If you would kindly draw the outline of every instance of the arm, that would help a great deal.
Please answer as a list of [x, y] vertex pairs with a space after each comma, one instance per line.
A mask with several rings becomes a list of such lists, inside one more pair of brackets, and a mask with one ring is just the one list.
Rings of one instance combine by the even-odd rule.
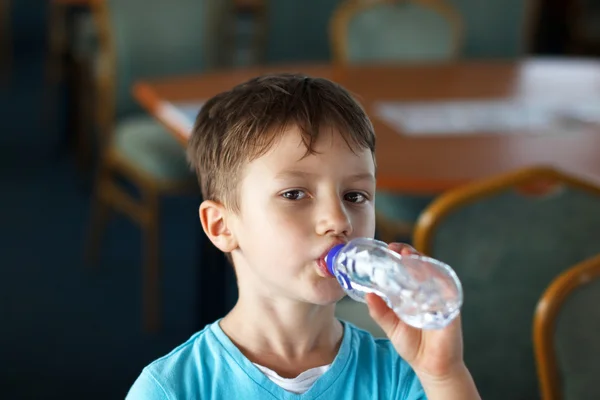
[[[411, 366], [420, 382], [423, 389], [429, 400], [481, 400], [471, 375], [464, 363], [463, 354], [462, 328], [459, 316], [446, 327], [438, 330], [423, 330], [412, 327], [402, 321], [387, 305], [378, 295], [370, 294], [366, 297], [371, 317], [377, 322], [389, 338], [399, 355]], [[395, 243], [388, 245], [391, 249], [401, 254], [410, 254], [416, 251], [409, 246]]]
[[470, 373], [464, 364], [449, 376], [444, 378], [429, 377], [417, 374], [418, 377], [429, 400], [468, 400], [466, 399], [480, 400], [480, 396]]

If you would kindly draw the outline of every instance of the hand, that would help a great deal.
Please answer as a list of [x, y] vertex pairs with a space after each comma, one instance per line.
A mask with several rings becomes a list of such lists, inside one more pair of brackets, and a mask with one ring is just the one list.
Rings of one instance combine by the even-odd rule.
[[[366, 298], [371, 317], [378, 323], [391, 341], [399, 355], [410, 365], [421, 380], [443, 381], [455, 375], [465, 369], [463, 358], [462, 335], [460, 315], [446, 327], [440, 330], [422, 330], [411, 326], [403, 322], [387, 305], [380, 297], [374, 294], [369, 294]], [[387, 246], [392, 250], [402, 255], [419, 254], [415, 249], [406, 244], [392, 243]]]

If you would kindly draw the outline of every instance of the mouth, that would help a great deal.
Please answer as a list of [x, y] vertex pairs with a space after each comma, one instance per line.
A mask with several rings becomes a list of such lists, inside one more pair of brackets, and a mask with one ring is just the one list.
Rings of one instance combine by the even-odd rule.
[[316, 261], [319, 273], [322, 277], [330, 278], [334, 278], [334, 276], [330, 273], [325, 259], [330, 250], [334, 247], [340, 244], [344, 244], [346, 243], [342, 241], [338, 241], [336, 242], [331, 244]]
[[318, 272], [321, 277], [328, 278], [334, 278], [334, 276], [330, 273], [328, 269], [325, 261], [324, 258], [318, 258], [320, 259], [316, 260], [317, 268]]

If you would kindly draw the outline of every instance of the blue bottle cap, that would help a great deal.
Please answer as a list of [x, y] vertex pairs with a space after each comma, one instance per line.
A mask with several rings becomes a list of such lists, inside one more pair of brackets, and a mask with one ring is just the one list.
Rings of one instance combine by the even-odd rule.
[[339, 244], [330, 249], [325, 259], [329, 273], [333, 276], [335, 276], [334, 271], [334, 262], [335, 258], [341, 249], [341, 248], [345, 246], [345, 244]]

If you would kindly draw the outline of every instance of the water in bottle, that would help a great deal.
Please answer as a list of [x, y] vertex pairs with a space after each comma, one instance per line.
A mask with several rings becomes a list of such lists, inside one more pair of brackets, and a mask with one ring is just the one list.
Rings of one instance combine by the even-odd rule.
[[366, 302], [365, 297], [367, 293], [374, 293], [380, 296], [387, 304], [403, 321], [412, 326], [423, 329], [440, 329], [446, 326], [459, 314], [463, 299], [462, 286], [455, 272], [448, 265], [429, 257], [414, 254], [403, 256], [389, 249], [386, 243], [368, 238], [356, 238], [347, 243], [335, 246], [328, 253], [325, 260], [329, 271], [338, 281], [348, 296], [357, 301]]

